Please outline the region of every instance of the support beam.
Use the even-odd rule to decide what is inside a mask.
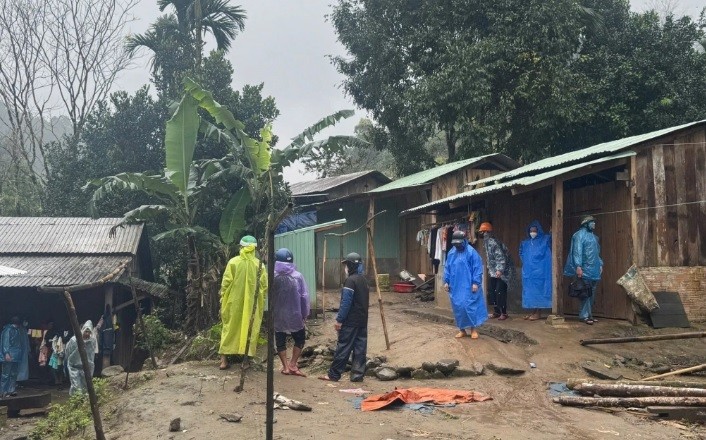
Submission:
[[[552,215],[552,256],[553,260],[552,269],[552,313],[556,315],[563,313],[563,305],[560,300],[562,294],[563,258],[564,212],[564,195],[563,180],[559,177],[554,179],[553,188]]]

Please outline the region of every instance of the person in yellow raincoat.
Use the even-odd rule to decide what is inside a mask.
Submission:
[[[222,324],[221,338],[219,352],[221,359],[220,369],[227,369],[229,365],[227,355],[245,355],[248,329],[254,303],[257,274],[260,262],[255,254],[257,242],[255,238],[249,235],[243,237],[240,242],[240,254],[229,261],[224,272],[220,293],[221,299],[221,306],[220,313]],[[263,264],[259,286],[259,295],[257,295],[257,309],[255,314],[250,343],[247,355],[254,356],[257,346],[264,309],[266,292],[268,287],[267,271]]]

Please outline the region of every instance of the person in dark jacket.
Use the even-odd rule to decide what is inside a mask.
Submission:
[[[308,288],[302,274],[296,270],[293,253],[288,248],[281,248],[275,252],[275,275],[272,286],[275,338],[278,355],[282,363],[281,374],[306,377],[299,369],[297,362],[304,346],[306,337],[305,322],[310,312],[310,304]],[[286,340],[288,333],[293,338],[294,344],[291,360],[287,361]]]
[[[367,333],[369,298],[369,287],[363,272],[362,257],[358,254],[353,252],[348,254],[343,262],[347,276],[342,290],[339,311],[336,317],[335,329],[338,333],[338,342],[333,361],[327,375],[319,377],[319,379],[329,381],[339,381],[344,371],[351,353],[353,353],[350,378],[351,382],[360,382],[364,379],[367,347]]]
[[[508,287],[514,275],[514,267],[507,248],[505,244],[498,239],[494,234],[492,224],[488,222],[482,222],[479,228],[479,232],[483,238],[487,261],[486,264],[488,271],[488,293],[489,299],[494,308],[494,311],[490,318],[496,318],[502,321],[508,319],[507,310],[507,297]]]

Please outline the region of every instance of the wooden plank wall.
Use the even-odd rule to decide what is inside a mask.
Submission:
[[[502,171],[470,168],[465,168],[441,177],[434,182],[432,193],[432,201],[455,195],[470,190],[465,185],[470,182],[492,176],[500,173]]]
[[[637,220],[636,224],[638,241],[636,245],[637,266],[642,267],[706,266],[706,202],[702,202],[706,197],[706,129],[698,128],[678,136],[662,140],[657,143],[640,148],[635,161],[635,178],[634,199]]]
[[[625,181],[614,181],[575,189],[565,189],[564,244],[560,270],[562,271],[570,249],[572,236],[579,229],[581,218],[585,215],[595,215],[597,224],[596,231],[601,247],[601,257],[604,262],[604,269],[601,281],[598,286],[593,311],[595,316],[619,319],[632,319],[633,315],[629,299],[623,288],[615,282],[628,270],[632,263],[632,246],[630,202],[630,192]],[[562,301],[562,313],[578,314],[579,301],[569,297],[565,293],[568,286],[568,278],[564,277],[558,298]]]

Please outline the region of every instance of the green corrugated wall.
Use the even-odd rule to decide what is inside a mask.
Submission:
[[[316,244],[315,237],[315,233],[313,229],[307,230],[295,231],[282,234],[275,236],[275,249],[286,247],[294,254],[294,261],[298,270],[302,275],[307,283],[312,309],[316,308],[316,255],[315,248]]]

